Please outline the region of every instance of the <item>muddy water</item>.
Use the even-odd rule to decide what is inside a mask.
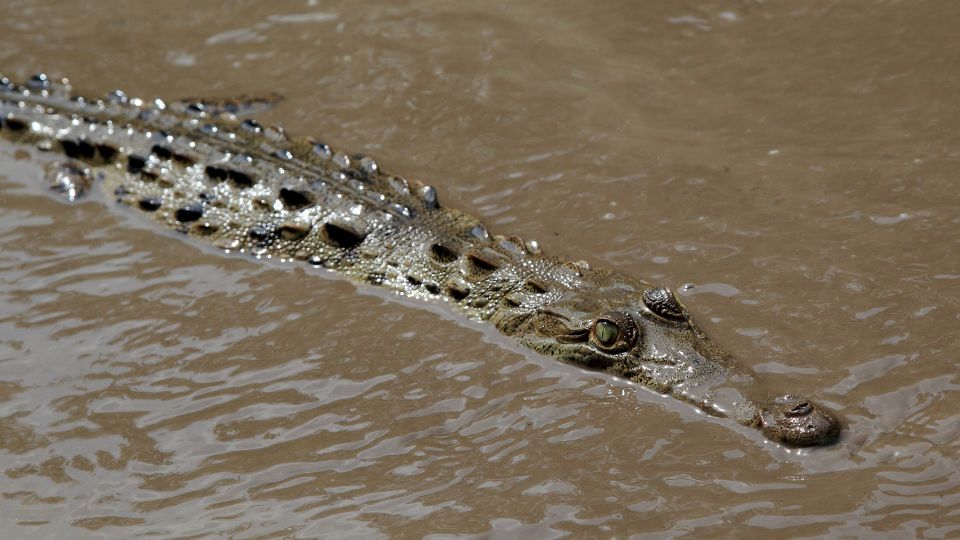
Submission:
[[[960,8],[945,2],[801,5],[757,2],[538,3],[346,2],[167,2],[159,12],[152,4],[29,1],[0,6],[0,70],[22,79],[38,69],[66,76],[88,94],[123,88],[130,94],[167,98],[281,92],[288,99],[262,118],[349,150],[375,155],[383,168],[437,184],[445,203],[481,216],[495,232],[524,234],[553,252],[683,288],[685,302],[712,337],[784,390],[811,395],[844,414],[848,428],[840,445],[813,451],[791,451],[642,388],[512,348],[481,325],[315,272],[218,254],[156,231],[99,196],[70,206],[45,193],[41,154],[7,144],[0,146],[0,511],[9,537],[455,537],[490,534],[500,537],[960,537],[958,327],[960,223]]]

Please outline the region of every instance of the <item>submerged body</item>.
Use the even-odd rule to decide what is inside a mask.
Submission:
[[[201,102],[166,104],[158,100],[146,102],[115,92],[100,101],[75,97],[67,84],[36,76],[23,87],[0,77],[0,133],[13,141],[64,154],[71,162],[53,172],[55,186],[73,200],[93,184],[164,226],[223,249],[327,268],[352,278],[424,300],[448,302],[469,318],[492,322],[503,334],[545,355],[626,378],[694,404],[707,413],[759,428],[772,440],[795,446],[826,444],[836,440],[841,425],[831,412],[805,399],[765,391],[753,373],[709,341],[670,290],[606,270],[543,255],[534,241],[491,235],[476,218],[440,205],[434,188],[381,171],[372,159],[333,151],[327,145],[307,139],[291,140],[279,129],[236,118],[233,113],[254,102]]]

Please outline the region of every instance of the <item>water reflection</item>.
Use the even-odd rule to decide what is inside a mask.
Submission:
[[[0,466],[7,478],[0,508],[19,536],[377,536],[703,536],[745,531],[770,537],[893,535],[942,538],[958,534],[956,337],[959,261],[952,251],[958,136],[957,76],[941,66],[956,65],[958,11],[946,4],[806,7],[702,2],[608,3],[603,10],[556,3],[486,6],[345,4],[171,5],[163,18],[148,4],[121,12],[49,2],[14,3],[0,23],[4,68],[21,77],[37,70],[60,71],[91,92],[121,87],[138,96],[282,92],[288,99],[263,118],[376,157],[385,169],[437,183],[447,204],[475,213],[504,232],[536,238],[548,253],[581,258],[675,286],[691,283],[684,300],[713,337],[773,381],[841,410],[848,423],[845,439],[832,449],[790,451],[642,388],[527,354],[442,311],[391,299],[319,273],[203,251],[114,210],[105,197],[68,206],[44,194],[40,155],[0,146]]]

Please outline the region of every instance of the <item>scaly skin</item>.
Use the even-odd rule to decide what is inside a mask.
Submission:
[[[803,398],[766,392],[751,372],[707,338],[670,290],[616,273],[543,255],[534,241],[491,235],[476,218],[439,205],[434,188],[382,172],[371,158],[349,156],[309,139],[291,140],[281,130],[238,119],[233,114],[272,100],[181,102],[168,106],[159,100],[144,102],[115,91],[100,101],[75,97],[66,81],[55,82],[39,74],[22,87],[0,77],[0,133],[14,141],[65,154],[73,163],[55,172],[54,183],[72,201],[94,182],[121,201],[162,225],[226,250],[325,267],[354,279],[424,300],[447,302],[472,319],[492,322],[501,332],[525,346],[558,359],[626,378],[693,404],[708,413],[761,429],[768,438],[791,446],[830,444],[840,433],[840,423],[830,411]]]

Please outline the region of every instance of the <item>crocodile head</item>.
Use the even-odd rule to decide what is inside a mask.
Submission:
[[[583,268],[579,273],[581,279],[574,286],[551,296],[550,300],[536,304],[529,303],[505,308],[495,316],[497,327],[525,346],[562,360],[627,378],[694,404],[709,414],[731,418],[742,424],[759,428],[770,439],[791,446],[808,446],[828,444],[837,440],[841,424],[832,412],[807,399],[788,394],[772,393],[763,388],[752,372],[714,344],[694,322],[686,309],[670,290],[606,271]]]

